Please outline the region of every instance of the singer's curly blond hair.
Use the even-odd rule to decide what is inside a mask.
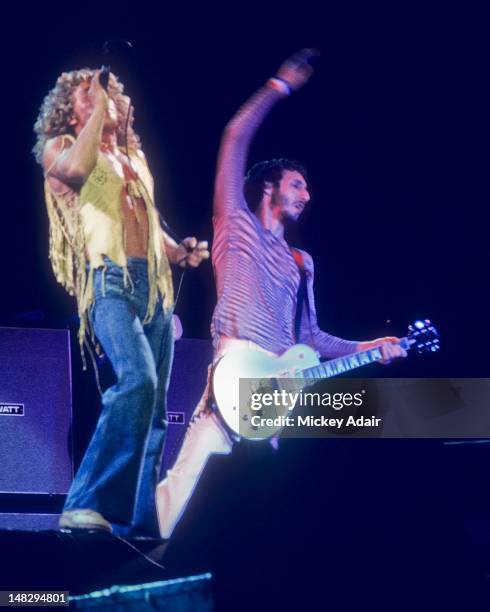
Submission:
[[[93,77],[95,70],[87,68],[62,73],[58,78],[54,87],[46,96],[40,108],[39,114],[34,126],[34,131],[37,135],[37,140],[33,149],[33,153],[37,162],[42,165],[42,157],[44,148],[48,140],[59,135],[68,134],[75,136],[74,127],[68,123],[73,115],[72,95],[75,89],[80,83]],[[127,106],[123,100],[124,85],[112,74],[108,86],[108,93],[115,103],[118,115],[117,141],[119,146],[126,146],[126,120]],[[135,149],[140,148],[140,139],[133,129],[133,118],[131,117],[127,131],[127,144],[129,148]]]

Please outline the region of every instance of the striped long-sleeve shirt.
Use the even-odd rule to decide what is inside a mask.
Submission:
[[[248,149],[254,134],[270,109],[282,96],[277,90],[264,86],[241,108],[225,129],[219,152],[214,200],[214,238],[212,256],[218,298],[211,325],[211,330],[216,348],[220,336],[249,340],[269,351],[280,354],[297,342],[303,342],[311,346],[324,357],[336,357],[354,352],[358,343],[344,340],[323,332],[318,327],[313,294],[313,260],[307,253],[302,252],[306,270],[308,300],[304,302],[299,333],[295,332],[295,322],[300,275],[298,267],[286,241],[273,235],[248,208],[243,193],[243,180]]]

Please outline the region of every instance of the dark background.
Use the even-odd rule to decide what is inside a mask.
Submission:
[[[215,160],[221,131],[238,106],[271,75],[285,57],[303,46],[316,46],[324,53],[308,86],[275,108],[258,134],[250,154],[250,163],[266,158],[284,156],[299,159],[309,168],[314,201],[290,240],[312,253],[316,264],[317,309],[322,328],[347,338],[367,339],[388,333],[404,336],[407,324],[420,317],[432,319],[440,329],[443,352],[420,367],[414,363],[395,366],[392,373],[471,376],[488,375],[484,293],[486,265],[484,211],[488,196],[488,21],[480,6],[423,3],[409,7],[380,2],[329,3],[251,2],[221,6],[216,3],[168,3],[158,10],[145,5],[126,10],[104,6],[35,10],[28,18],[7,23],[1,42],[5,64],[2,108],[4,141],[3,222],[3,296],[0,306],[0,323],[14,325],[19,313],[45,314],[39,325],[62,325],[75,306],[53,279],[47,256],[48,236],[41,172],[30,153],[34,140],[32,129],[41,101],[62,70],[100,65],[103,40],[122,37],[134,43],[134,55],[123,54],[112,64],[125,81],[136,106],[136,125],[156,179],[159,209],[178,234],[212,239],[211,206]],[[215,300],[211,266],[207,264],[186,278],[178,308],[187,337],[209,337],[209,324]]]
[[[488,376],[487,280],[489,123],[489,22],[484,6],[465,3],[309,2],[253,2],[236,3],[167,3],[157,9],[148,5],[43,6],[5,21],[2,41],[3,214],[0,325],[73,326],[74,303],[55,282],[48,261],[48,225],[43,200],[42,173],[29,152],[34,143],[32,128],[41,102],[61,71],[101,64],[100,48],[105,39],[119,37],[133,41],[135,53],[116,64],[136,107],[136,125],[155,177],[160,211],[179,234],[212,239],[211,204],[215,160],[222,128],[239,106],[294,50],[315,45],[323,54],[309,85],[273,110],[253,143],[249,162],[282,156],[300,159],[309,170],[314,200],[290,239],[313,254],[316,267],[316,301],[322,328],[351,339],[368,339],[388,333],[402,335],[412,319],[430,317],[440,329],[442,349],[438,355],[398,363],[383,372],[403,376]],[[264,601],[279,603],[283,609],[367,610],[441,609],[441,592],[454,609],[472,610],[467,593],[480,593],[488,561],[488,447],[450,447],[436,441],[286,441],[274,457],[265,450],[236,449],[230,462],[214,462],[177,534],[173,560],[176,568],[214,570],[222,610],[260,609]],[[209,338],[209,324],[215,300],[211,266],[207,264],[187,275],[177,309],[187,337]],[[89,373],[81,377],[76,350],[74,354],[75,409],[87,411]],[[481,519],[485,537],[467,535]]]

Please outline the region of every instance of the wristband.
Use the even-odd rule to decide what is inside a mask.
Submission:
[[[280,92],[289,96],[292,93],[292,89],[289,83],[285,80],[279,77],[275,76],[270,78],[267,82],[268,85],[273,88]]]

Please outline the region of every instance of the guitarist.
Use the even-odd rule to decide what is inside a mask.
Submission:
[[[240,109],[225,128],[218,157],[214,199],[214,239],[212,256],[217,288],[217,302],[211,325],[216,360],[231,349],[253,348],[278,356],[296,343],[305,343],[314,348],[322,357],[333,358],[380,346],[384,363],[407,355],[393,336],[366,342],[348,341],[331,335],[319,329],[314,305],[313,282],[313,260],[309,254],[290,247],[284,237],[285,222],[297,221],[310,200],[305,168],[298,163],[283,159],[277,159],[253,165],[243,182],[248,151],[252,138],[272,107],[304,85],[313,73],[309,61],[315,52],[304,49],[287,60],[279,69]],[[215,414],[208,409],[208,389],[205,390],[175,465],[156,489],[162,538],[168,538],[180,517],[210,454],[215,453],[227,454],[231,451],[232,441]]]

